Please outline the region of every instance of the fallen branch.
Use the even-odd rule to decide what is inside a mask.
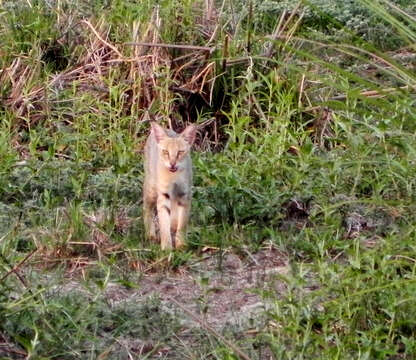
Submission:
[[[137,42],[126,42],[128,43],[124,43],[124,45],[135,46],[145,46],[152,47],[171,48],[188,50],[205,51],[211,53],[215,50],[215,47],[199,46],[190,45],[182,44],[171,44],[159,43]]]
[[[3,276],[0,280],[0,282],[4,281],[10,274],[15,273],[16,275],[23,284],[25,286],[27,286],[25,281],[17,272],[18,269],[38,250],[36,249],[33,250],[33,251],[26,255],[24,259],[15,266]]]

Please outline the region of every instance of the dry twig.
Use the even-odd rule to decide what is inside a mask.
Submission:
[[[189,50],[199,51],[203,51],[211,53],[216,49],[215,47],[199,46],[190,45],[184,44],[173,44],[159,43],[137,42],[126,42],[128,43],[124,43],[124,45],[137,46],[151,47],[170,48]]]
[[[185,307],[172,297],[168,297],[168,299],[174,303],[182,310],[191,318],[196,322],[202,326],[202,327],[213,335],[218,339],[224,344],[234,351],[235,354],[240,358],[244,360],[250,360],[250,358],[236,345],[225,338],[214,329],[210,326],[204,321],[189,310],[185,308]]]
[[[25,287],[27,287],[26,281],[24,279],[17,271],[37,250],[38,249],[35,249],[28,254],[27,254],[23,260],[21,261],[3,276],[0,280],[0,282],[4,281],[10,274],[15,273],[16,275]]]

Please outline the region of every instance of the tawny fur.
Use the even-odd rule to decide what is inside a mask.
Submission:
[[[180,248],[185,244],[186,230],[189,218],[192,194],[191,190],[192,184],[192,166],[190,154],[191,147],[195,139],[196,129],[195,125],[190,125],[180,134],[170,130],[166,130],[156,123],[152,123],[152,129],[146,143],[144,155],[144,164],[145,176],[143,190],[143,212],[145,229],[147,238],[157,241],[156,225],[154,221],[156,213],[158,218],[161,245],[162,249]]]

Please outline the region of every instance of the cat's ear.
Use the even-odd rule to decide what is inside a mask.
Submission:
[[[188,125],[180,135],[191,147],[194,142],[196,137],[196,132],[197,128],[195,125],[191,124],[192,125]]]
[[[166,132],[165,132],[164,128],[155,122],[151,122],[152,133],[154,134],[157,143],[158,143],[167,136]]]

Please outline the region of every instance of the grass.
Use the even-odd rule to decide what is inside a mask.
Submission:
[[[114,1],[63,1],[56,3],[31,1],[3,1],[0,12],[0,119],[0,358],[65,359],[86,358],[119,359],[134,358],[249,359],[413,359],[416,355],[415,295],[416,291],[415,227],[416,153],[415,125],[414,16],[411,3],[399,3],[407,13],[400,12],[394,4],[363,1],[350,7],[359,14],[372,13],[364,32],[343,22],[345,14],[333,13],[333,3],[307,11],[301,21],[302,5],[292,17],[276,5],[277,22],[255,0],[252,5],[237,1],[228,3],[161,1],[156,8],[152,2]],[[144,240],[141,215],[142,147],[148,130],[147,117],[151,115],[180,130],[186,121],[214,120],[201,131],[193,156],[194,172],[194,194],[191,224],[186,251],[169,253]],[[221,322],[216,302],[227,289],[217,286],[216,276],[237,281],[230,267],[230,254],[266,273],[246,293],[258,296],[262,310],[243,321]],[[149,42],[205,46],[210,38],[215,48],[209,55],[192,50],[122,45],[127,42]],[[256,254],[278,252],[286,264],[286,272],[266,272],[266,266],[256,260]],[[182,295],[183,305],[203,320],[198,325],[169,300],[170,287],[189,285]],[[379,41],[371,41],[379,17],[389,36]],[[144,296],[150,283],[155,294]],[[198,297],[187,297],[187,291],[198,293]]]

